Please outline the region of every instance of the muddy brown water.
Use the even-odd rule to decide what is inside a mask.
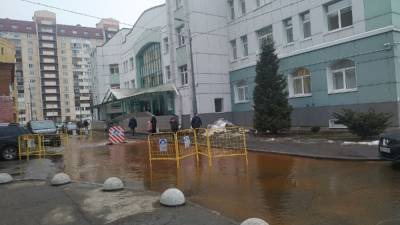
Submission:
[[[105,146],[99,142],[91,143],[75,142],[74,147],[67,151],[64,157],[65,170],[75,180],[98,182],[103,182],[107,177],[116,176],[124,180],[128,186],[137,189],[146,189],[160,192],[169,187],[179,187],[191,201],[219,212],[224,215],[238,221],[251,217],[263,218],[272,225],[386,225],[399,224],[400,214],[400,169],[387,162],[357,162],[322,160],[318,160],[296,157],[250,152],[248,167],[242,157],[234,157],[215,160],[212,168],[208,167],[207,161],[204,157],[197,166],[195,158],[189,158],[182,161],[181,169],[177,169],[175,162],[154,162],[151,170],[149,166],[146,141],[137,143],[109,146]]]

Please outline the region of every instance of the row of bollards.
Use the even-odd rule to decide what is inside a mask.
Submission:
[[[171,207],[175,207],[184,205],[186,201],[183,192],[176,188],[169,188],[161,194],[160,200],[160,204],[164,206]],[[118,191],[124,189],[124,185],[120,178],[114,177],[106,179],[103,185],[103,191]],[[72,182],[68,174],[62,173],[58,173],[52,178],[50,183],[54,186],[58,186],[67,184]],[[257,218],[251,218],[242,222],[240,225],[268,225],[268,223],[261,219]],[[13,182],[12,176],[6,173],[0,173],[0,184],[5,184]]]

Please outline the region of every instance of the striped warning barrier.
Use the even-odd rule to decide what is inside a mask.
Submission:
[[[120,126],[114,126],[109,129],[109,142],[113,144],[125,143],[125,138],[124,129]]]

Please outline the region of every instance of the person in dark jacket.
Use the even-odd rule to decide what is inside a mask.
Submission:
[[[132,136],[136,135],[135,134],[135,130],[137,126],[137,121],[135,117],[133,117],[129,120],[129,124],[128,125],[132,132]]]
[[[156,115],[152,115],[151,121],[151,125],[152,129],[151,131],[152,133],[156,133],[157,131],[157,120],[155,116]]]
[[[179,130],[179,126],[178,117],[175,115],[173,115],[170,119],[170,125],[171,131],[175,133]]]
[[[192,118],[191,123],[192,128],[195,129],[200,128],[202,126],[202,122],[201,119],[197,113],[196,113],[194,117]]]

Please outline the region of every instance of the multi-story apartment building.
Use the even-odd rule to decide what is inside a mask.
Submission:
[[[119,27],[118,22],[110,19],[103,19],[95,28],[57,24],[56,15],[48,11],[35,11],[33,21],[24,21],[8,19],[0,19],[0,36],[13,41],[16,46],[16,75],[17,81],[19,117],[21,124],[33,119],[51,119],[59,122],[68,120],[91,119],[92,96],[91,98],[90,54],[93,49],[106,41],[105,33],[110,37]]]
[[[97,48],[97,54],[92,59],[97,62],[98,75],[105,74],[109,77],[113,77],[114,87],[120,86],[122,90],[104,91],[112,86],[99,84],[96,89],[103,91],[96,104],[112,103],[108,110],[104,110],[103,117],[109,112],[118,114],[139,111],[149,111],[162,115],[175,113],[182,117],[183,126],[187,126],[189,116],[197,110],[207,122],[223,116],[237,124],[251,126],[253,115],[252,91],[255,85],[255,68],[262,45],[269,39],[274,41],[280,61],[280,71],[288,80],[289,103],[293,106],[292,120],[293,126],[309,126],[340,127],[333,118],[332,113],[347,108],[363,111],[372,109],[393,114],[392,126],[400,126],[399,97],[399,31],[400,21],[397,16],[400,11],[400,5],[394,0],[230,0],[223,1],[205,0],[167,0],[165,5],[147,10],[139,19],[130,32],[121,31],[101,48]],[[110,55],[115,55],[113,63],[103,59]]]
[[[17,122],[16,107],[15,82],[15,63],[16,59],[15,56],[15,47],[13,43],[5,39],[0,38],[0,123],[4,123]]]

